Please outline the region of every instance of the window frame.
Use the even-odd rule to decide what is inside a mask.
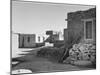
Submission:
[[[87,40],[93,40],[93,19],[84,19],[84,39]],[[90,21],[92,22],[92,38],[86,38],[86,22],[87,22]]]

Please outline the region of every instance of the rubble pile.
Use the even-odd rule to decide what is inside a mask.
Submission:
[[[86,44],[80,43],[78,44],[74,44],[73,46],[69,51],[69,56],[65,61],[64,59],[64,63],[69,63],[73,64],[78,61],[88,61],[92,63],[93,64],[97,63],[96,62],[96,45],[90,44]]]

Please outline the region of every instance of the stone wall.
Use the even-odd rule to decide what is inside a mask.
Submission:
[[[75,64],[75,62],[80,61],[87,61],[83,63],[85,64],[88,60],[89,63],[90,61],[89,66],[91,62],[92,65],[96,64],[96,45],[94,44],[90,44],[80,43],[78,44],[74,44],[73,46],[69,51],[69,56],[64,62],[64,63],[68,63]],[[81,63],[80,63],[80,64],[84,65]]]

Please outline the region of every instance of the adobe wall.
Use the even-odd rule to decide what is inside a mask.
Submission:
[[[33,35],[28,34],[30,35],[26,34],[20,34],[19,37],[19,48],[30,48],[35,46],[36,44],[35,45],[36,41],[35,42],[36,38],[35,35],[31,34]],[[28,42],[28,38],[29,36],[29,40]]]
[[[67,21],[68,21],[67,25],[68,23],[67,27],[68,25],[67,29],[64,30],[64,39],[66,43],[68,43],[67,40],[68,42],[71,38],[70,39],[71,35],[73,38],[77,38],[76,37],[81,35],[81,41],[84,42],[85,42],[84,35],[84,20],[87,19],[93,19],[93,42],[95,40],[96,34],[95,35],[96,31],[96,19],[95,21],[96,17],[96,8],[92,8],[94,9],[90,9],[85,11],[81,11],[71,12],[67,14],[68,16]]]

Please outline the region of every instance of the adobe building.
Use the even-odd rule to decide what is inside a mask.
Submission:
[[[46,38],[45,35],[41,35],[37,34],[36,37],[36,43],[43,43]]]
[[[32,48],[36,46],[36,38],[35,34],[19,34],[19,48]]]
[[[60,35],[59,37],[60,33],[59,32],[50,30],[51,31],[46,31],[46,35],[50,35],[49,36],[45,41],[46,42],[54,43],[55,41],[59,41],[60,39]]]
[[[67,22],[67,29],[64,29],[64,35],[65,47],[66,47],[71,43],[74,41],[76,41],[74,43],[82,42],[85,43],[95,43],[96,41],[96,8],[91,8],[93,9],[84,10],[86,11],[81,11],[71,12],[66,15],[68,16],[66,20]]]

